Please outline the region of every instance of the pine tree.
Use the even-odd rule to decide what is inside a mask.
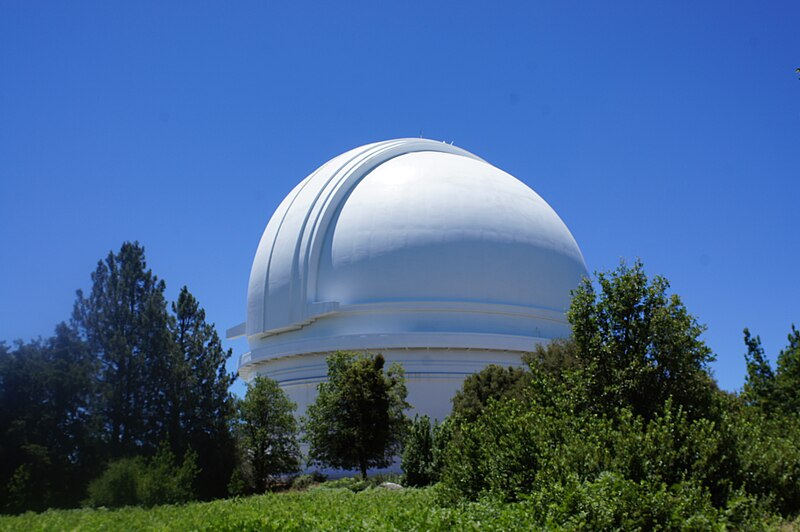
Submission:
[[[745,357],[747,372],[743,393],[743,397],[747,403],[757,406],[766,411],[772,411],[776,406],[776,387],[775,376],[769,362],[766,358],[761,344],[761,340],[759,336],[752,337],[749,330],[745,328],[743,332],[747,351]]]
[[[168,430],[173,451],[179,455],[191,448],[198,456],[198,462],[201,472],[198,480],[200,496],[206,498],[226,495],[225,488],[235,464],[235,442],[231,433],[231,425],[234,414],[233,398],[228,390],[236,376],[226,372],[225,364],[232,352],[224,350],[213,325],[205,322],[205,312],[185,285],[181,290],[177,302],[172,304],[171,331],[175,353],[172,377],[168,386],[171,407]]]
[[[166,436],[165,421],[169,414],[169,402],[164,391],[171,381],[174,349],[171,344],[168,313],[164,296],[165,286],[146,266],[143,247],[136,243],[125,242],[117,254],[109,253],[105,261],[100,261],[92,277],[93,285],[88,297],[79,289],[72,318],[100,364],[98,376],[100,389],[99,414],[103,421],[103,435],[109,457],[129,456],[141,451],[155,452],[159,442]]]
[[[784,411],[796,414],[800,414],[800,332],[792,323],[791,330],[788,336],[788,346],[778,354],[777,362],[776,385],[781,403]]]

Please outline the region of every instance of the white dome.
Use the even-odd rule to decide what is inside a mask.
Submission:
[[[449,398],[465,377],[489,363],[519,364],[520,353],[531,351],[537,343],[570,334],[564,313],[570,302],[570,293],[587,273],[583,258],[573,236],[552,208],[524,183],[466,151],[447,144],[423,139],[399,139],[362,146],[332,159],[297,185],[276,210],[263,233],[250,274],[246,323],[230,331],[229,336],[247,335],[251,351],[240,358],[240,373],[246,380],[259,373],[278,380],[302,408],[315,396],[316,383],[325,378],[325,354],[339,349],[379,352],[405,365],[411,403],[440,418],[449,411]]]

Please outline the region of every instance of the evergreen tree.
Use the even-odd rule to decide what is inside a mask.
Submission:
[[[382,355],[361,355],[345,352],[338,352],[328,357],[328,381],[319,384],[317,400],[309,406],[304,426],[305,434],[304,438],[310,445],[309,455],[312,462],[340,469],[358,469],[365,480],[368,468],[389,466],[400,450],[408,421],[403,411],[410,406],[405,401],[407,393],[402,368],[394,363],[384,374],[385,361]]]
[[[73,313],[74,322],[87,342],[91,351],[100,362],[98,377],[100,389],[99,413],[103,421],[103,436],[109,457],[129,456],[141,451],[155,452],[159,442],[166,437],[165,420],[169,419],[169,401],[165,392],[169,387],[172,377],[174,349],[170,338],[169,321],[164,293],[165,285],[146,266],[143,247],[136,243],[125,242],[117,254],[109,253],[105,261],[100,261],[92,276],[93,286],[87,297],[79,289]]]
[[[746,327],[743,332],[747,351],[745,357],[747,373],[742,396],[747,403],[757,406],[766,411],[772,411],[776,405],[775,375],[764,353],[759,336],[752,337],[749,331]]]
[[[773,370],[764,353],[759,336],[753,338],[748,329],[744,329],[744,338],[748,351],[745,356],[747,367],[747,376],[742,396],[744,400],[750,404],[758,407],[766,413],[776,413],[796,415],[800,415],[800,333],[793,324],[788,337],[788,346],[780,352],[777,358],[777,370]]]
[[[179,456],[191,448],[198,456],[198,465],[201,470],[198,480],[199,495],[203,498],[218,497],[226,495],[225,488],[235,464],[235,443],[231,431],[234,412],[233,396],[228,391],[236,376],[226,372],[225,364],[232,352],[223,349],[218,335],[213,325],[205,322],[205,312],[185,285],[181,290],[177,302],[172,304],[173,318],[170,323],[171,333],[176,354],[173,360],[172,376],[168,385],[170,405],[169,425],[168,430],[173,451]]]
[[[297,440],[298,430],[294,414],[296,406],[274,380],[263,377],[257,377],[248,386],[245,398],[239,404],[239,415],[240,421],[238,427],[243,454],[244,464],[251,489],[258,493],[263,493],[279,476],[297,472],[300,468],[301,457]]]
[[[800,331],[792,324],[790,332],[788,336],[788,346],[779,353],[777,360],[776,385],[778,394],[783,408],[787,413],[800,414]]]

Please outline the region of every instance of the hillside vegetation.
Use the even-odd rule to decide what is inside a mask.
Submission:
[[[313,530],[328,531],[353,530],[402,530],[435,531],[466,530],[496,531],[549,529],[554,530],[593,530],[600,521],[610,526],[614,517],[601,497],[612,496],[608,492],[586,503],[582,511],[563,520],[541,523],[541,514],[534,501],[511,503],[485,501],[446,506],[438,503],[438,488],[396,490],[370,489],[356,493],[344,488],[326,489],[324,485],[306,492],[286,492],[178,506],[168,505],[150,508],[128,507],[117,509],[50,510],[39,515],[31,512],[18,516],[0,517],[0,529],[12,531],[115,530],[171,530],[278,531]],[[728,527],[723,518],[680,523],[678,528],[688,530],[724,530]],[[767,519],[754,529],[795,530],[800,524]],[[673,529],[668,522],[658,529]]]
[[[62,531],[67,530],[228,530],[232,531],[263,530],[289,531],[302,530],[503,530],[531,528],[529,509],[523,504],[502,504],[474,503],[459,507],[440,507],[435,504],[435,489],[408,489],[400,491],[370,489],[357,493],[340,488],[336,489],[316,489],[306,492],[271,493],[264,495],[179,506],[160,506],[148,509],[130,507],[114,510],[96,509],[48,511],[40,514],[29,513],[13,517],[0,517],[0,529],[25,531],[36,530]]]

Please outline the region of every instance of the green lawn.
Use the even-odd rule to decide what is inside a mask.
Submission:
[[[0,530],[18,530],[28,532],[36,530],[229,530],[452,530],[529,530],[533,527],[523,505],[502,505],[474,504],[457,508],[442,508],[435,504],[431,489],[408,489],[400,491],[372,489],[357,493],[343,489],[277,493],[251,497],[177,506],[162,506],[149,509],[127,508],[116,510],[72,510],[50,511],[40,514],[30,513],[14,517],[0,517]]]

